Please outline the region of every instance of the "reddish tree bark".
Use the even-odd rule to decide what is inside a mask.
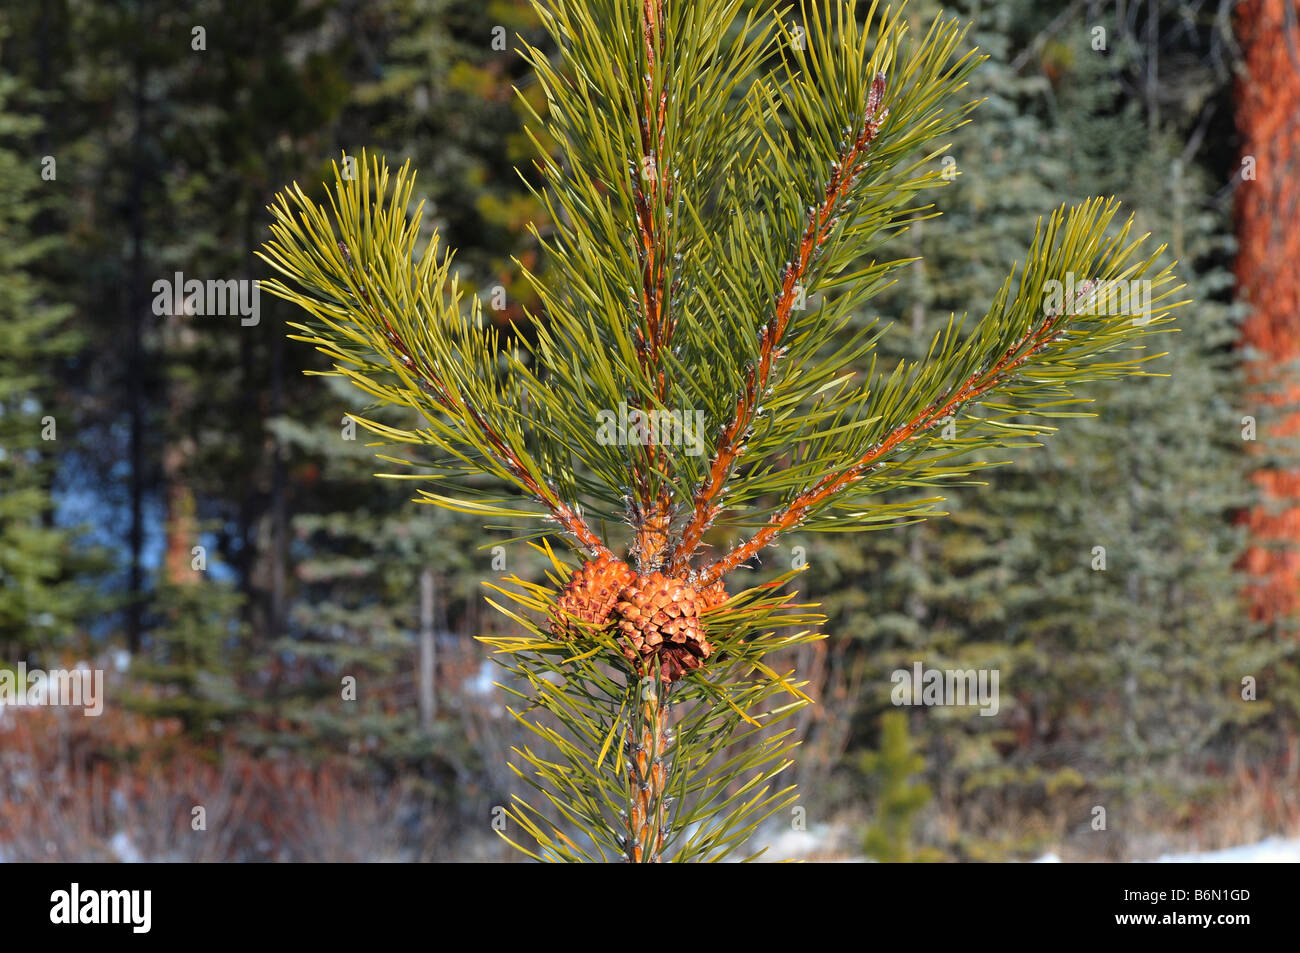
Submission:
[[[1288,367],[1300,357],[1300,144],[1300,37],[1294,0],[1248,0],[1237,9],[1236,29],[1244,57],[1244,71],[1236,84],[1236,123],[1242,142],[1241,180],[1237,191],[1236,224],[1239,247],[1235,268],[1239,297],[1252,308],[1242,327],[1241,344],[1252,353],[1247,371],[1252,405],[1264,411],[1271,424],[1257,435],[1266,448],[1268,436],[1293,438],[1300,435],[1300,414],[1289,409],[1300,405],[1300,379]],[[1253,578],[1247,592],[1253,619],[1275,619],[1295,612],[1300,596],[1300,469],[1260,468],[1254,478],[1265,499],[1248,517],[1252,545],[1241,561]]]

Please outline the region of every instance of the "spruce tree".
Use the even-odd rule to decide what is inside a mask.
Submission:
[[[985,476],[986,486],[956,488],[948,497],[949,520],[831,545],[813,554],[837,573],[817,580],[836,628],[859,638],[859,658],[875,674],[922,661],[940,668],[997,668],[1005,699],[998,718],[971,717],[968,710],[935,709],[917,723],[926,753],[942,771],[941,796],[985,817],[1017,810],[1087,819],[1068,794],[1153,811],[1158,797],[1204,789],[1204,761],[1240,736],[1234,729],[1266,712],[1240,700],[1241,676],[1268,671],[1276,654],[1247,620],[1237,595],[1244,582],[1232,569],[1243,542],[1231,515],[1250,501],[1242,437],[1240,373],[1231,347],[1240,313],[1227,300],[1231,277],[1224,268],[1231,242],[1227,208],[1214,201],[1211,174],[1193,154],[1203,99],[1216,82],[1195,59],[1164,56],[1185,99],[1163,107],[1163,127],[1151,131],[1143,106],[1124,95],[1125,76],[1141,70],[1140,48],[1124,38],[1123,24],[1104,18],[1111,49],[1092,49],[1094,20],[1083,14],[1061,22],[1041,52],[1027,46],[1053,16],[1028,3],[985,9],[975,25],[975,40],[991,54],[972,84],[987,102],[938,163],[952,171],[954,183],[935,202],[944,214],[915,234],[919,276],[878,299],[881,310],[915,332],[885,343],[909,357],[961,302],[993,293],[1001,279],[1001,258],[1052,192],[1072,200],[1098,189],[1119,195],[1145,229],[1171,236],[1170,258],[1185,260],[1193,306],[1167,343],[1166,376],[1101,385],[1091,393],[1107,413],[1075,422],[1065,439],[1009,455],[1009,465]],[[888,705],[889,682],[877,674],[862,719]],[[981,830],[956,849],[983,851]],[[1031,51],[1042,61],[1016,69]]]
[[[71,439],[71,416],[53,386],[61,360],[77,348],[77,338],[67,325],[71,310],[41,277],[41,263],[64,250],[60,237],[40,235],[37,219],[50,211],[58,195],[33,147],[41,124],[36,117],[16,111],[11,103],[17,83],[9,73],[0,72],[0,487],[0,657],[6,665],[41,650],[48,665],[58,650],[72,646],[75,629],[95,603],[78,572],[93,569],[93,551],[77,545],[76,533],[55,523],[53,490],[55,450]],[[11,40],[0,31],[0,44]]]
[[[518,32],[537,44],[546,42],[531,7],[511,0],[429,0],[423,3],[392,3],[366,45],[377,49],[366,61],[354,97],[341,122],[342,141],[384,145],[390,152],[412,158],[420,169],[430,207],[446,239],[458,249],[458,262],[468,286],[481,290],[497,323],[522,320],[525,306],[534,303],[530,289],[511,261],[513,255],[534,262],[538,255],[527,222],[542,222],[540,206],[514,168],[531,158],[532,145],[521,128],[526,109],[546,109],[541,93],[510,40]]]
[[[481,649],[468,640],[480,618],[479,580],[496,553],[476,552],[477,519],[469,515],[431,509],[412,515],[405,482],[374,480],[375,462],[364,431],[347,414],[353,392],[344,381],[315,389],[268,423],[290,462],[294,492],[289,622],[258,661],[270,673],[260,726],[243,734],[254,745],[294,746],[316,754],[344,747],[383,769],[416,768],[425,776],[468,780],[476,767],[464,733],[457,689]],[[536,257],[534,243],[521,224],[539,218],[538,203],[512,167],[530,146],[521,129],[522,103],[511,94],[512,81],[526,86],[525,65],[508,45],[506,30],[537,31],[533,11],[505,0],[483,4],[437,0],[431,3],[395,3],[337,12],[334,28],[357,38],[345,67],[353,78],[352,94],[334,126],[335,140],[347,146],[364,133],[372,146],[411,157],[426,174],[430,230],[436,224],[457,248],[460,278],[491,305],[489,315],[504,328],[521,319],[532,294],[510,264],[511,254]],[[340,679],[349,675],[357,679],[356,700],[340,701]],[[517,572],[526,554],[516,549],[501,557]],[[455,804],[477,816],[486,806],[456,798]],[[402,416],[390,411],[385,422],[401,425]]]
[[[935,860],[942,856],[932,848],[917,848],[913,832],[916,815],[932,800],[932,793],[925,783],[916,779],[925,769],[925,760],[915,749],[908,729],[907,716],[903,711],[890,711],[880,717],[879,749],[862,755],[859,760],[860,768],[872,781],[875,791],[873,819],[863,835],[863,847],[867,855],[880,862],[907,862]]]
[[[1148,335],[1166,329],[1178,290],[1171,272],[1101,198],[1058,208],[1038,224],[1026,253],[975,321],[952,318],[920,359],[878,370],[874,351],[884,329],[864,330],[831,355],[822,350],[862,304],[911,267],[883,247],[926,213],[921,196],[946,181],[931,161],[974,106],[960,96],[976,62],[956,21],[942,17],[914,32],[901,12],[869,9],[863,26],[852,3],[810,2],[797,20],[742,10],[739,0],[556,2],[534,5],[559,54],[556,62],[524,43],[549,108],[532,120],[549,229],[538,234],[548,262],[541,276],[524,269],[541,302],[536,341],[502,347],[477,298],[465,295],[438,240],[423,242],[412,172],[363,155],[356,176],[338,174],[326,208],[294,186],[277,198],[264,258],[287,280],[268,287],[308,313],[293,329],[375,402],[407,409],[412,423],[400,427],[357,416],[381,441],[422,449],[420,501],[510,524],[554,561],[550,586],[507,577],[492,600],[524,633],[489,639],[519,684],[517,717],[539,743],[517,748],[515,770],[544,800],[512,804],[510,840],[540,860],[717,860],[743,847],[758,822],[792,805],[796,793],[776,780],[793,753],[787,719],[808,702],[796,674],[769,666],[770,653],[818,637],[810,613],[784,590],[794,572],[748,589],[734,575],[787,533],[880,528],[939,514],[937,493],[1052,429],[1045,420],[1070,412],[1078,384],[1143,372]],[[1150,309],[1102,306],[1128,281],[1150,281]],[[735,531],[737,544],[716,550],[705,536],[716,523]],[[911,497],[884,503],[880,495],[903,487]],[[1077,275],[1071,294],[1054,287]]]
[[[331,380],[334,403],[328,421],[311,427],[286,416],[272,425],[300,468],[311,469],[312,502],[292,519],[296,551],[293,586],[297,596],[288,631],[270,644],[263,668],[274,673],[263,708],[268,728],[245,733],[254,745],[296,746],[316,753],[344,748],[384,767],[442,762],[464,753],[446,725],[436,724],[437,685],[428,711],[410,703],[418,699],[422,629],[431,624],[434,653],[446,639],[452,612],[478,593],[462,592],[488,562],[475,553],[470,523],[462,515],[430,509],[412,514],[405,504],[409,496],[402,481],[374,481],[374,450],[367,446],[366,431],[342,411],[344,384]],[[356,680],[356,691],[340,706],[342,681],[349,676]],[[425,594],[425,572],[433,574],[433,594]],[[402,416],[389,411],[385,418],[399,422]],[[436,655],[431,661],[437,679],[439,664]]]

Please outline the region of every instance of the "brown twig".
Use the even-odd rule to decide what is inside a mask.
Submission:
[[[673,189],[664,154],[666,144],[667,90],[654,97],[654,78],[665,37],[661,0],[643,0],[643,35],[646,63],[640,122],[641,166],[633,172],[633,197],[638,238],[637,253],[641,271],[641,308],[645,325],[637,330],[639,360],[644,371],[654,375],[655,400],[662,406],[667,390],[666,376],[660,364],[661,355],[670,345],[676,323],[667,305],[667,250],[665,237],[655,223],[655,205],[662,200],[666,207],[673,199]],[[657,568],[668,541],[671,495],[663,486],[667,481],[667,456],[649,440],[642,445],[642,460],[635,472],[636,497],[630,514],[636,535],[632,548],[642,573]],[[635,395],[629,395],[629,404],[643,410],[647,409]],[[652,475],[657,473],[662,478],[657,494],[652,487]]]
[[[704,533],[716,518],[721,494],[746,448],[745,442],[776,364],[785,351],[780,345],[801,286],[816,256],[838,221],[838,211],[863,169],[862,161],[889,111],[881,108],[886,88],[884,73],[880,73],[874,78],[869,95],[863,128],[834,165],[821,203],[811,210],[795,256],[786,266],[780,291],[773,312],[761,333],[759,362],[748,369],[744,391],[739,397],[734,415],[722,432],[719,447],[711,463],[708,475],[695,493],[692,518],[685,527],[672,559],[673,574],[684,571],[699,545]]]
[[[384,326],[386,338],[394,348],[402,365],[415,376],[424,388],[436,394],[443,403],[467,414],[489,443],[498,460],[531,495],[548,508],[555,521],[577,540],[593,559],[612,554],[577,511],[561,500],[553,488],[535,479],[527,470],[519,456],[481,413],[451,391],[439,376],[421,362],[417,363],[405,341],[396,333],[387,317],[381,313],[377,315]]]
[[[698,585],[708,585],[755,556],[781,533],[798,526],[814,508],[863,477],[882,462],[883,458],[917,434],[945,418],[966,402],[981,396],[1000,384],[1006,375],[1019,368],[1052,341],[1059,320],[1067,311],[1063,308],[1060,312],[1048,315],[1037,328],[1032,328],[1009,348],[992,368],[976,373],[942,399],[935,401],[910,420],[898,426],[882,441],[842,472],[827,474],[809,489],[799,495],[751,538],[732,549],[727,555],[699,573]],[[1094,284],[1090,280],[1081,287],[1076,300],[1090,293]]]
[[[666,796],[668,777],[666,761],[671,737],[667,719],[667,686],[657,687],[658,678],[653,675],[631,684],[630,690],[638,695],[625,738],[629,784],[629,809],[626,821],[626,860],[632,863],[660,863],[664,843],[664,832],[667,825],[667,803]]]

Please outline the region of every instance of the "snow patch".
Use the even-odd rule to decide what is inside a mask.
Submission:
[[[1272,837],[1258,843],[1211,851],[1165,854],[1153,860],[1136,861],[1140,863],[1300,863],[1300,839],[1286,839],[1279,837]],[[1055,853],[1047,853],[1031,863],[1062,863],[1061,857]]]
[[[1163,855],[1153,862],[1160,863],[1300,863],[1300,839],[1289,840],[1278,837],[1272,837],[1258,843],[1208,852]]]
[[[112,836],[108,846],[120,863],[140,863],[142,859],[140,853],[126,832],[120,830]]]

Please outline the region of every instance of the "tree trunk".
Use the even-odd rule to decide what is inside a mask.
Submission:
[[[420,580],[421,594],[419,648],[419,692],[418,699],[421,729],[427,733],[432,731],[437,714],[435,608],[437,601],[437,582],[434,571],[428,567],[421,569]]]
[[[1245,71],[1236,84],[1236,122],[1242,141],[1242,178],[1237,191],[1237,230],[1239,250],[1235,266],[1239,297],[1252,308],[1242,327],[1241,344],[1251,352],[1249,365],[1250,403],[1245,412],[1260,419],[1259,440],[1266,451],[1271,438],[1293,438],[1300,433],[1300,415],[1288,410],[1300,402],[1300,385],[1281,383],[1292,377],[1286,365],[1300,357],[1300,280],[1294,263],[1300,259],[1300,230],[1295,224],[1300,211],[1300,40],[1294,10],[1287,11],[1284,0],[1249,0],[1237,9],[1236,29],[1245,60]],[[1296,607],[1300,579],[1300,473],[1293,468],[1261,468],[1254,477],[1265,498],[1263,504],[1248,516],[1252,545],[1243,558],[1243,565],[1253,578],[1248,590],[1252,617],[1267,620],[1291,614]]]
[[[195,445],[186,432],[186,425],[193,408],[194,395],[192,387],[173,378],[168,381],[168,404],[172,426],[162,456],[162,474],[166,496],[166,530],[164,568],[164,579],[171,585],[193,584],[199,578],[193,569],[193,547],[198,544],[197,504],[186,472],[195,451]],[[194,334],[190,323],[191,317],[185,313],[183,289],[177,288],[167,317],[165,343],[169,363],[186,362],[194,347]]]
[[[144,211],[145,66],[141,55],[137,53],[133,66],[133,106],[135,122],[128,204],[131,249],[128,271],[128,288],[126,298],[129,344],[127,368],[130,486],[129,562],[126,613],[127,649],[134,654],[140,649],[143,626],[143,576],[145,464],[144,443],[145,413],[143,384],[144,360],[143,350],[144,266]]]
[[[271,434],[271,512],[270,595],[268,643],[284,636],[286,627],[288,536],[287,483],[285,452],[279,437]],[[275,328],[272,332],[270,397],[270,419],[277,419],[284,410],[284,334]]]

